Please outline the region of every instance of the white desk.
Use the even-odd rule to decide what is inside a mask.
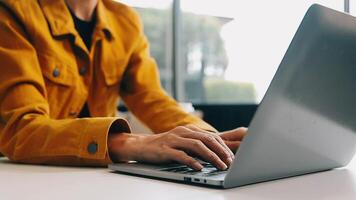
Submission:
[[[325,200],[334,199],[340,200],[344,199],[351,200],[356,200],[356,158],[345,168],[319,173],[296,177],[231,189],[215,189],[150,179],[111,173],[108,169],[100,168],[82,168],[39,166],[13,164],[4,159],[0,159],[0,199],[3,200],[57,200],[72,199],[95,200],[100,199],[104,200],[108,199],[123,200],[144,200],[148,199],[161,200],[179,199],[190,200],[196,200],[200,199],[209,200],[237,199],[250,200],[254,199],[279,200],[289,200],[293,199],[300,200]]]

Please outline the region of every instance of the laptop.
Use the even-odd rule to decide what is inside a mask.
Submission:
[[[319,5],[314,3],[307,11],[272,81],[249,126],[248,132],[236,154],[234,162],[227,171],[220,171],[210,164],[205,162],[203,171],[195,171],[189,167],[176,164],[166,165],[152,165],[133,162],[108,165],[110,169],[120,173],[180,181],[187,183],[193,183],[228,188],[316,172],[327,170],[344,166],[353,158],[356,150],[356,18],[346,14]]]

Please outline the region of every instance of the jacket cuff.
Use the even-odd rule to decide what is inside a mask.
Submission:
[[[101,163],[103,162],[108,164],[113,162],[109,158],[107,142],[109,133],[112,132],[121,133],[119,132],[131,133],[131,129],[128,123],[125,119],[119,118],[114,118],[107,117],[103,118],[93,118],[89,120],[83,129],[84,130],[81,139],[79,157],[83,159],[96,160]]]

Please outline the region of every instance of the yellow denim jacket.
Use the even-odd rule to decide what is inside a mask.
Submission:
[[[115,116],[116,107],[121,97],[130,111],[157,133],[166,131],[180,125],[194,124],[204,129],[215,130],[201,120],[182,111],[178,104],[164,92],[160,85],[156,62],[149,56],[149,45],[143,31],[142,25],[136,12],[123,4],[108,0],[100,0],[96,9],[97,22],[92,39],[92,48],[88,50],[76,30],[70,13],[64,0],[5,0],[0,3],[0,152],[13,161],[25,163],[37,163],[63,165],[105,165],[110,163],[107,146],[107,137],[110,132],[130,132],[130,127],[124,119]],[[87,101],[92,118],[76,118]]]

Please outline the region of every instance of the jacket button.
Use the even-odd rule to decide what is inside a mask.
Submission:
[[[84,66],[80,68],[79,71],[80,75],[85,75],[87,72],[87,67]]]
[[[52,74],[54,77],[58,77],[60,75],[60,71],[57,67],[53,70]]]
[[[87,150],[89,154],[95,154],[98,150],[98,144],[96,142],[92,142],[88,145]]]

